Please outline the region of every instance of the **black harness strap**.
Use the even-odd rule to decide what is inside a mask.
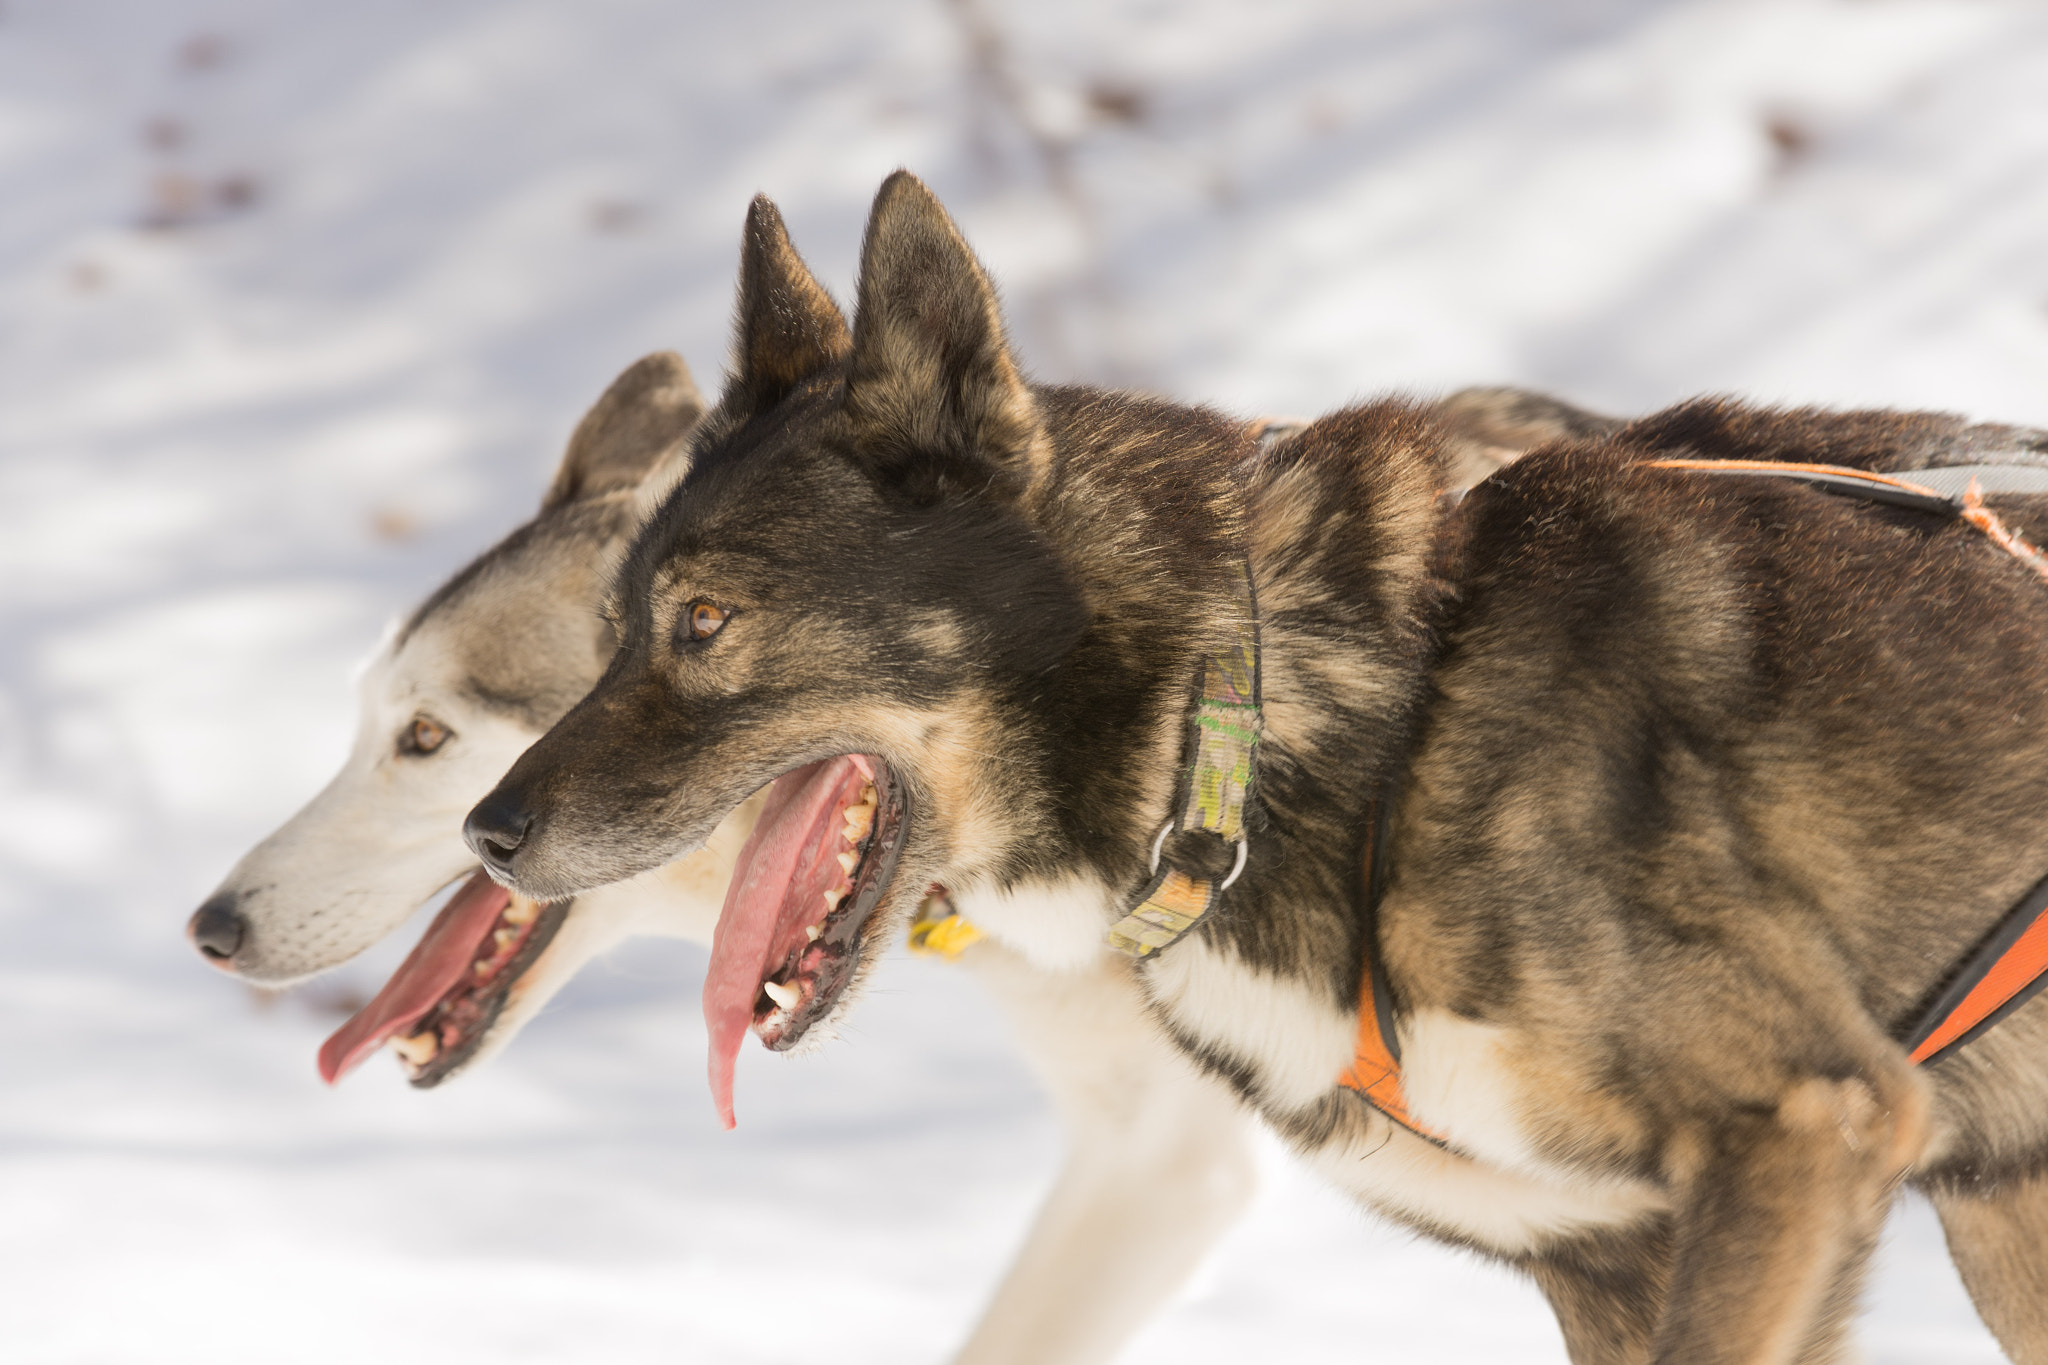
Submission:
[[[1928,1064],[1945,1059],[1982,1035],[2048,986],[2048,878],[2042,879],[2001,919],[1988,936],[1959,966],[1933,999],[1895,1035],[1917,1063]],[[1881,474],[1841,467],[1756,461],[1668,460],[1650,462],[1652,466],[1698,473],[1794,479],[1823,491],[1969,520],[1995,542],[2040,574],[2042,554],[2005,528],[1980,502],[1985,494],[2048,495],[2048,468],[2033,465],[1985,464],[1938,467]]]

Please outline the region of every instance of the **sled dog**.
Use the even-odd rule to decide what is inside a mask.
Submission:
[[[966,917],[1043,971],[1086,970],[1107,938],[1132,955],[1159,1026],[1333,1181],[1408,1226],[1523,1267],[1551,1299],[1575,1361],[1767,1365],[1841,1359],[1866,1257],[1901,1181],[1931,1196],[1980,1313],[2015,1360],[2048,1362],[2048,1010],[2037,999],[1963,1047],[1921,1066],[1898,1035],[2048,871],[2048,586],[2030,549],[2048,530],[2039,497],[1876,502],[1823,487],[1922,487],[1861,472],[1949,462],[1987,437],[1936,416],[1765,411],[1709,400],[1528,454],[1453,504],[1440,428],[1417,406],[1384,400],[1327,415],[1264,451],[1215,411],[1021,377],[985,272],[926,187],[903,172],[884,183],[868,223],[850,329],[796,255],[771,204],[757,199],[744,232],[735,374],[691,440],[686,471],[622,560],[609,610],[621,643],[600,680],[468,816],[468,842],[495,877],[537,899],[560,900],[660,865],[698,846],[741,801],[773,782],[735,871],[706,983],[721,1105],[742,1034],[788,1049],[830,1027],[933,883]]]
[[[358,743],[341,772],[303,811],[247,855],[190,923],[194,942],[213,963],[256,983],[286,983],[340,964],[394,931],[440,887],[462,886],[389,985],[333,1037],[320,1058],[329,1080],[388,1045],[417,1087],[436,1086],[498,1050],[586,963],[632,933],[671,935],[710,945],[732,867],[759,803],[744,803],[692,854],[628,880],[541,905],[482,878],[460,836],[460,819],[523,750],[595,683],[615,643],[598,610],[599,588],[642,517],[658,498],[704,405],[681,359],[656,353],[627,368],[581,422],[537,516],[440,588],[386,639],[361,681]],[[1109,1359],[1234,1219],[1252,1187],[1247,1118],[1230,1090],[1185,1064],[1148,1016],[1127,962],[1106,956],[1079,973],[1049,974],[988,939],[959,955],[1004,1007],[1029,1061],[1061,1110],[1070,1136],[1067,1164],[1014,1265],[958,1360],[976,1365],[1080,1365]],[[1469,389],[1439,406],[1473,478],[1545,437],[1601,427],[1603,420],[1533,394]],[[1291,428],[1267,423],[1268,439]]]

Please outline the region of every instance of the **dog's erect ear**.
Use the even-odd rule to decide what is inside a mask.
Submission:
[[[844,403],[859,451],[884,478],[915,479],[921,472],[967,476],[1018,493],[1035,482],[1038,426],[1034,403],[1009,352],[994,286],[944,208],[926,186],[907,171],[898,171],[882,184],[864,237],[852,356]]]
[[[544,512],[576,500],[636,487],[664,453],[678,445],[702,419],[706,405],[684,360],[672,352],[655,352],[636,361],[618,377],[579,422],[570,439],[566,455],[541,505]]]
[[[720,404],[740,418],[770,409],[800,382],[844,358],[851,344],[843,314],[797,253],[775,205],[763,195],[751,202],[743,235],[739,285],[735,366]]]

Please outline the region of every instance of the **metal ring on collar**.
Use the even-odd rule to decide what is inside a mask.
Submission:
[[[1242,874],[1248,858],[1248,841],[1241,839],[1237,841],[1237,853],[1234,866],[1230,874],[1217,888],[1219,893],[1229,888]],[[1150,872],[1157,874],[1165,840],[1174,828],[1174,822],[1170,820],[1163,825],[1152,846],[1150,860]]]
[[[1235,864],[1230,874],[1218,887],[1218,893],[1227,890],[1240,876],[1246,865],[1248,854],[1248,841],[1240,839],[1237,844],[1237,855]]]

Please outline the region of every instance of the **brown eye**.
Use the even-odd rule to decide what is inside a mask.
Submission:
[[[444,726],[430,718],[422,716],[414,719],[401,736],[399,748],[403,753],[420,755],[431,754],[445,743],[450,733]]]
[[[708,602],[699,600],[689,603],[685,610],[683,633],[686,639],[695,642],[709,639],[721,630],[730,616],[729,612]]]

